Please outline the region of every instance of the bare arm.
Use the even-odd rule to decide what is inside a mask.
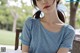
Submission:
[[[68,53],[69,51],[69,49],[67,48],[60,48],[57,53]]]
[[[22,53],[28,53],[28,46],[24,45],[22,45]]]

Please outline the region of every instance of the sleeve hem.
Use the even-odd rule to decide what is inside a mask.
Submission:
[[[72,49],[72,47],[69,47],[63,46],[59,48],[67,48]]]
[[[22,44],[29,46],[29,42],[28,41],[24,41],[20,36],[19,40],[20,39]]]

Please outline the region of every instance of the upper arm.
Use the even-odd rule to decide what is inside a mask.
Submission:
[[[69,26],[66,30],[62,41],[60,47],[61,48],[67,48],[72,49],[73,41],[74,40],[75,32],[73,28]]]
[[[33,19],[29,18],[28,19],[25,23],[23,27],[23,28],[20,38],[22,45],[22,51],[26,52],[25,51],[27,52],[28,50],[29,45],[30,46],[31,34],[31,27],[32,21],[31,20]]]
[[[68,53],[69,52],[69,48],[60,48],[57,53]]]
[[[68,53],[69,50],[72,49],[73,42],[75,34],[74,28],[73,30],[72,27],[67,29],[63,39],[61,43],[59,48],[58,53]]]

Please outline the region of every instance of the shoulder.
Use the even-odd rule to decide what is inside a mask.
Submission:
[[[66,33],[75,33],[75,31],[73,27],[71,25],[65,24],[65,29]]]
[[[28,17],[25,22],[26,23],[31,23],[33,19],[32,17]]]
[[[71,25],[67,25],[67,30],[70,31],[74,31],[74,29]]]
[[[25,22],[33,22],[34,20],[34,22],[38,20],[32,17],[28,17],[28,20],[27,18]]]
[[[37,22],[38,24],[38,19],[34,19],[33,17],[28,17],[28,19],[26,19],[24,25],[28,27],[30,27],[34,24],[35,26]]]
[[[29,17],[25,20],[25,24],[32,24],[32,23],[37,21],[38,20],[33,18],[33,17]]]

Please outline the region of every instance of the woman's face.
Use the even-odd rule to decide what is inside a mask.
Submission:
[[[36,0],[37,7],[43,12],[46,13],[51,12],[55,7],[56,9],[56,1],[58,0]]]

